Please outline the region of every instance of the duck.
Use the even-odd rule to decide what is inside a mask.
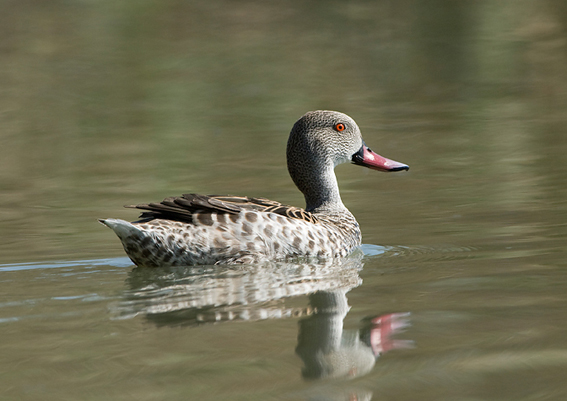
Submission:
[[[286,155],[288,171],[295,185],[304,195],[306,206],[302,208],[286,205],[264,198],[243,196],[187,194],[165,198],[164,201],[124,206],[141,210],[138,220],[131,222],[113,218],[99,219],[100,223],[113,230],[120,240],[128,257],[139,267],[158,267],[224,264],[247,264],[295,258],[314,258],[326,260],[346,257],[361,245],[362,237],[359,223],[342,202],[334,169],[340,164],[349,163],[384,172],[408,171],[408,165],[381,156],[366,146],[357,123],[346,114],[336,111],[318,110],[308,112],[295,122],[289,136]]]

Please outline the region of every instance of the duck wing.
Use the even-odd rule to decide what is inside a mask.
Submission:
[[[205,214],[209,213],[224,214],[237,214],[247,211],[252,211],[266,213],[275,213],[290,218],[302,220],[312,223],[318,223],[317,218],[311,213],[307,212],[303,209],[282,204],[278,202],[263,198],[256,198],[236,196],[190,194],[184,194],[181,196],[173,197],[169,197],[158,203],[153,203],[134,205],[129,205],[124,207],[144,210],[140,217],[141,221],[147,221],[155,219],[164,219],[192,223],[194,214]]]

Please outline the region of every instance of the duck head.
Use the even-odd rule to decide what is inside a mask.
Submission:
[[[333,169],[340,164],[349,162],[376,170],[388,172],[408,170],[409,166],[383,157],[372,151],[364,142],[359,128],[355,121],[345,114],[334,111],[323,111],[319,110],[306,113],[295,123],[291,131],[287,146],[287,160],[288,170],[295,184],[305,195],[307,206],[306,210],[312,211],[321,208],[344,207],[341,202],[335,175]]]

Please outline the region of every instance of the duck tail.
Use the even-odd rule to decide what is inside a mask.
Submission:
[[[120,239],[123,240],[130,237],[136,237],[140,235],[141,230],[137,227],[130,223],[126,221],[119,219],[107,218],[109,219],[98,219],[99,222],[113,230]]]

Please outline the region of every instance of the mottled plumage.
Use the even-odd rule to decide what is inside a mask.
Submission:
[[[365,146],[357,124],[345,114],[329,111],[315,111],[306,114],[296,122],[290,134],[287,151],[288,169],[293,180],[306,197],[306,210],[262,198],[190,194],[166,198],[162,202],[129,206],[143,211],[138,221],[131,223],[117,219],[99,220],[115,231],[132,261],[139,266],[160,266],[226,263],[250,263],[262,260],[275,260],[298,256],[303,257],[333,258],[346,256],[361,243],[361,233],[357,221],[342,203],[334,171],[336,165],[351,161],[356,164],[383,171],[407,170],[409,166],[380,157]]]

